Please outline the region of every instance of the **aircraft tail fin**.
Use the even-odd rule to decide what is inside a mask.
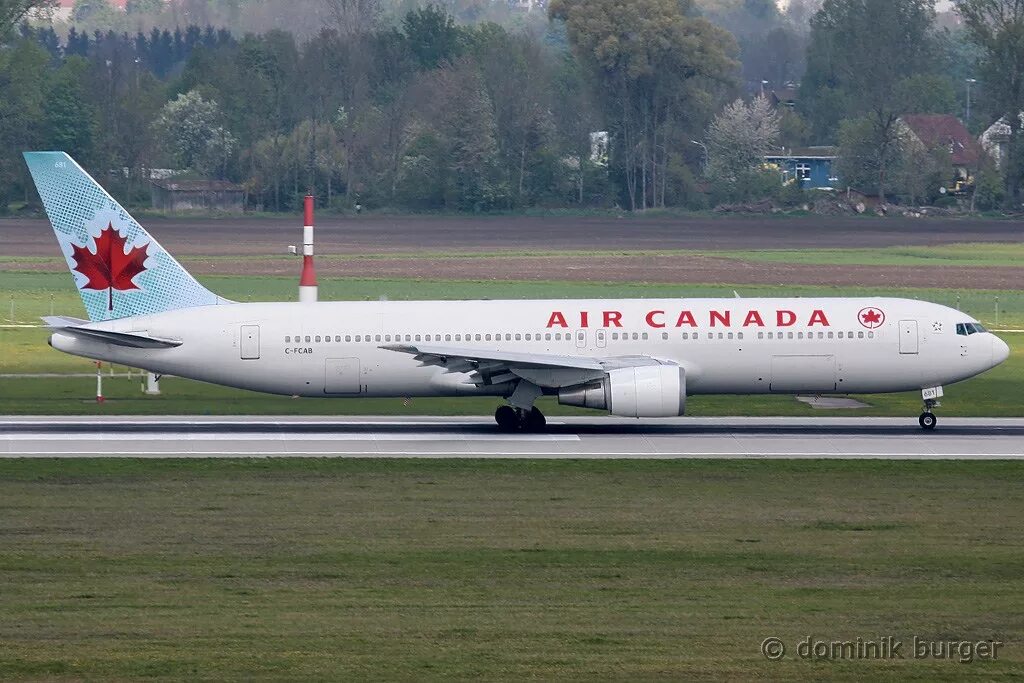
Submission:
[[[25,152],[24,157],[91,322],[221,303],[232,303],[207,290],[190,274],[82,168],[65,152]]]

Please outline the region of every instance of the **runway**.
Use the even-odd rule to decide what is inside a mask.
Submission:
[[[105,417],[29,417],[0,419],[0,457],[131,457],[154,458],[259,457],[303,457],[647,459],[920,459],[987,460],[1024,458],[1024,419],[942,418],[935,432],[923,432],[913,418],[681,418],[662,420],[590,417],[552,418],[545,433],[500,433],[489,418],[461,417]]]

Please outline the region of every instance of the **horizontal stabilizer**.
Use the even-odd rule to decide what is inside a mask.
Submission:
[[[142,334],[118,332],[90,328],[80,326],[88,322],[73,318],[53,316],[43,318],[44,322],[55,331],[88,340],[98,341],[123,347],[138,348],[172,348],[181,346],[182,342],[177,340],[158,338]]]

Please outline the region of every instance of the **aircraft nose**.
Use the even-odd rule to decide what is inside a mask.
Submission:
[[[993,334],[992,346],[992,357],[993,365],[997,365],[1005,361],[1009,355],[1009,346],[1002,340],[994,335]]]

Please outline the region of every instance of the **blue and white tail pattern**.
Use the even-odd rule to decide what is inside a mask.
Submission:
[[[230,302],[209,291],[198,282],[86,172],[68,154],[61,152],[26,152],[24,156],[43,204],[91,321],[104,320],[157,313],[170,310]]]

